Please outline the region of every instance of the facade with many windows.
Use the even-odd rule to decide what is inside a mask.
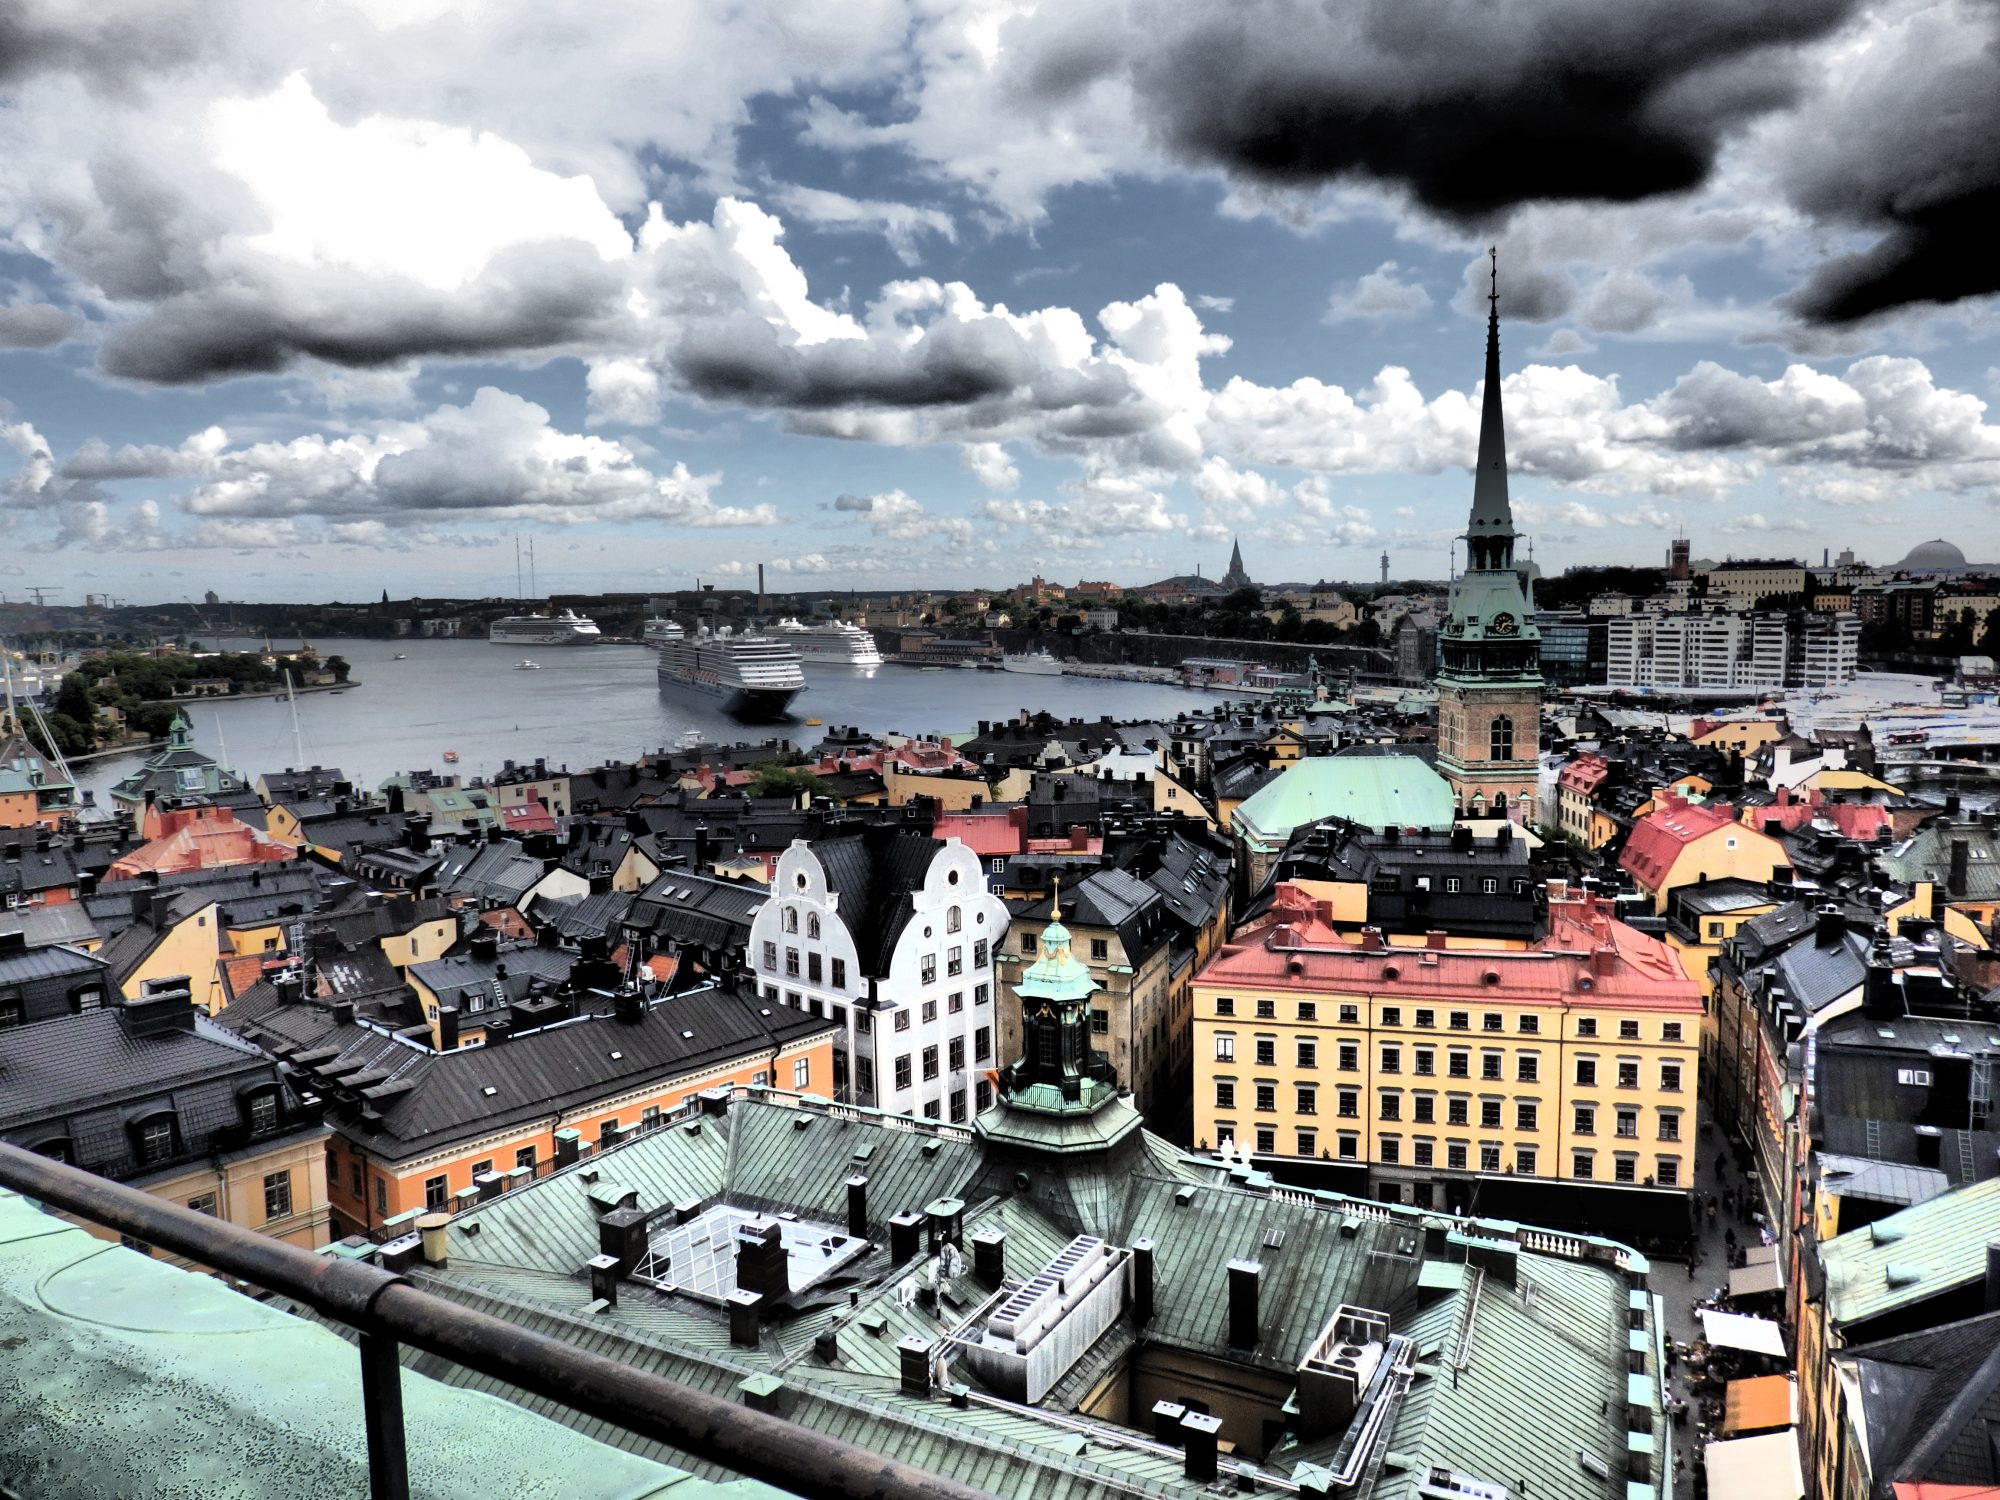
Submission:
[[[1272,908],[1197,976],[1194,988],[1197,1148],[1254,1157],[1282,1177],[1419,1206],[1508,1214],[1516,1210],[1493,1186],[1517,1195],[1529,1185],[1683,1191],[1692,1181],[1702,1007],[1700,994],[1662,943],[1616,920],[1608,904],[1550,883],[1548,933],[1527,949],[1448,947],[1442,933],[1420,949],[1390,946],[1376,930],[1342,933],[1325,903],[1297,885],[1280,885]],[[1588,1218],[1562,1209],[1562,1197],[1537,1189],[1541,1218]]]
[[[796,842],[779,857],[769,900],[752,921],[750,967],[764,1001],[835,1021],[833,1095],[844,1102],[962,1123],[991,1103],[991,1087],[983,1075],[996,1066],[995,958],[1008,933],[1008,907],[987,889],[979,855],[956,840],[938,842],[927,833],[885,825],[851,837]]]

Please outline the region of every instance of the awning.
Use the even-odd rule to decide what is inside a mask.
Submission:
[[[1728,1274],[1728,1292],[1731,1297],[1754,1295],[1778,1291],[1783,1287],[1782,1269],[1777,1262],[1765,1262],[1731,1270]]]
[[[1786,1354],[1780,1326],[1773,1320],[1705,1309],[1700,1314],[1706,1339],[1713,1346],[1736,1349],[1783,1358]]]
[[[1706,1446],[1706,1465],[1709,1500],[1798,1500],[1805,1494],[1796,1436],[1790,1428],[1780,1432],[1760,1436],[1711,1443]]]
[[[1746,1265],[1753,1265],[1778,1262],[1779,1257],[1779,1247],[1775,1245],[1760,1245],[1747,1246],[1744,1253]]]
[[[1728,1384],[1722,1432],[1727,1436],[1764,1432],[1791,1426],[1797,1421],[1797,1385],[1792,1377],[1777,1375],[1736,1380]]]

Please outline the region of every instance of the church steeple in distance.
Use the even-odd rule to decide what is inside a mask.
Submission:
[[[1489,314],[1481,424],[1472,507],[1467,531],[1469,571],[1498,571],[1512,569],[1515,537],[1507,488],[1507,468],[1501,386],[1497,302],[1497,247],[1490,250]]]

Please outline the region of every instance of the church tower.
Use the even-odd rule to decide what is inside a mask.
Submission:
[[[1244,566],[1240,548],[1240,542],[1234,542],[1228,566],[1220,581],[1221,586],[1226,590],[1233,591],[1240,588],[1252,586],[1252,582]]]
[[[1452,583],[1445,625],[1440,638],[1442,665],[1437,679],[1439,726],[1437,769],[1452,785],[1462,816],[1533,819],[1537,789],[1542,682],[1531,586],[1514,562],[1515,533],[1508,497],[1500,374],[1497,305],[1497,252],[1493,252],[1482,418],[1464,572]]]

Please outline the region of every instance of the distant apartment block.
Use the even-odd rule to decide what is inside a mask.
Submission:
[[[1794,612],[1649,613],[1615,618],[1607,622],[1606,668],[1608,684],[1617,687],[1748,689],[1837,686],[1851,681],[1858,666],[1860,623],[1853,615]]]

